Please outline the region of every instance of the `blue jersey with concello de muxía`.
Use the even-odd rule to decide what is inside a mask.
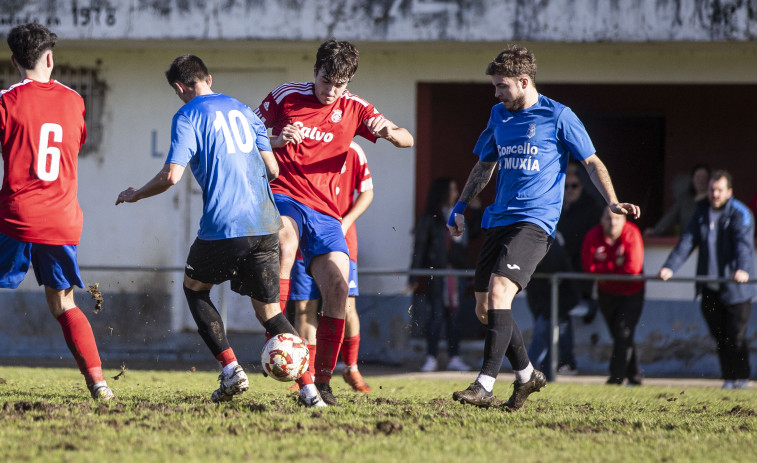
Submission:
[[[564,191],[564,179],[570,155],[581,162],[595,153],[594,147],[584,126],[570,108],[540,94],[537,103],[531,107],[511,113],[500,103],[494,106],[487,126],[478,139],[474,152],[482,162],[497,162],[499,169],[495,202],[486,208],[482,221],[482,228],[505,226],[518,222],[530,222],[540,227],[553,237],[561,211]]]
[[[171,136],[171,146],[166,162],[190,167],[202,191],[203,209],[198,236],[202,240],[215,240],[248,236],[258,236],[277,233],[281,225],[281,220],[275,205],[260,150],[271,151],[271,145],[264,125],[248,106],[222,93],[197,96],[180,108],[173,118]]]

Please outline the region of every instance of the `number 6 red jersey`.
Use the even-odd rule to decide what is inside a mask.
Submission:
[[[52,79],[45,83],[27,79],[0,93],[0,133],[4,166],[4,175],[0,196],[0,232],[21,241],[54,245],[70,245],[79,243],[82,228],[83,216],[77,197],[77,171],[78,153],[86,138],[84,99],[73,90]]]

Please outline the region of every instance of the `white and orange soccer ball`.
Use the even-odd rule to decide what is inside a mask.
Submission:
[[[261,355],[261,363],[264,370],[269,376],[279,381],[285,382],[297,380],[308,369],[309,357],[309,351],[306,342],[296,335],[289,333],[285,333],[274,336],[266,342]]]

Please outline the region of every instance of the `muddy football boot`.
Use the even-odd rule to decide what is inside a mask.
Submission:
[[[363,393],[367,393],[371,392],[371,389],[364,379],[361,374],[357,369],[351,370],[345,368],[342,374],[344,381],[351,386],[354,391]]]
[[[524,404],[526,400],[531,393],[537,392],[546,385],[547,381],[543,373],[537,370],[534,370],[529,381],[520,384],[517,380],[513,383],[514,387],[512,395],[504,405],[506,407],[512,409],[520,409]]]
[[[315,386],[321,398],[327,405],[332,406],[342,406],[336,399],[333,394],[331,387],[329,383],[315,383]]]
[[[248,378],[243,369],[239,364],[234,369],[231,375],[227,377],[222,374],[219,377],[220,385],[218,389],[212,393],[211,398],[212,402],[218,403],[232,400],[233,396],[244,392],[249,389],[249,383]]]
[[[453,400],[461,402],[461,403],[474,405],[482,407],[488,407],[494,404],[496,400],[492,392],[486,391],[484,387],[477,381],[473,381],[467,389],[453,393]]]

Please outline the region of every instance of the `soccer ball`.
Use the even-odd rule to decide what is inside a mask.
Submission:
[[[309,360],[309,351],[306,342],[294,334],[288,333],[283,333],[272,337],[267,341],[263,349],[261,357],[261,363],[264,370],[269,376],[279,381],[285,382],[297,380],[304,372],[308,370]]]

